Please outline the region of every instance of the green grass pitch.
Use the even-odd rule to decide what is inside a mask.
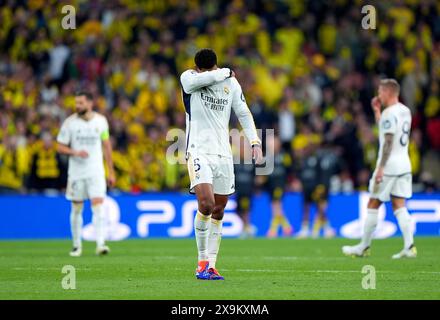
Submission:
[[[68,256],[71,244],[69,240],[37,241],[0,241],[0,299],[180,299],[184,300],[203,299],[395,299],[440,299],[440,237],[423,237],[416,240],[419,255],[417,259],[393,260],[389,257],[401,249],[402,241],[399,237],[374,241],[371,256],[366,258],[353,258],[342,256],[341,245],[353,244],[357,241],[342,239],[323,240],[267,239],[241,240],[237,239],[223,239],[217,266],[226,281],[201,281],[195,279],[196,256],[195,239],[176,240],[167,239],[130,240],[109,243],[112,251],[109,256],[99,257],[94,255],[95,243],[85,242],[82,257],[74,258]],[[64,265],[73,265],[76,270],[76,290],[63,290],[61,283],[64,275],[61,271]],[[362,289],[362,267],[370,264],[376,269],[376,289]]]

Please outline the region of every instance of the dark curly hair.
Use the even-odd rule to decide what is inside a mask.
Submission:
[[[206,48],[199,50],[196,54],[194,59],[196,66],[200,69],[210,69],[214,67],[217,63],[217,56],[215,52],[211,49],[207,48]]]

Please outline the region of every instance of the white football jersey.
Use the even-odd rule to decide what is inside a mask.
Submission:
[[[188,70],[183,73],[180,78],[183,91],[182,91],[186,114],[186,155],[202,153],[207,154],[214,154],[232,158],[232,152],[229,139],[229,125],[231,109],[233,109],[251,145],[261,143],[257,133],[252,115],[247,105],[240,85],[235,77],[230,77],[230,69],[226,68],[199,73],[193,70]]]
[[[393,134],[393,142],[390,156],[385,166],[384,171],[384,175],[400,175],[408,173],[411,173],[411,165],[408,150],[410,140],[411,118],[411,113],[409,108],[399,102],[386,108],[381,114],[379,126],[379,138],[380,144],[377,165],[379,165],[382,154],[383,145],[385,141],[385,134],[389,133]]]
[[[80,117],[76,114],[69,116],[63,123],[57,138],[57,141],[62,144],[67,145],[74,150],[83,150],[88,153],[88,157],[84,158],[69,156],[68,178],[73,180],[82,179],[93,177],[97,177],[105,175],[102,146],[102,137],[108,134],[109,127],[106,119],[104,116],[94,112],[92,118],[88,121]]]

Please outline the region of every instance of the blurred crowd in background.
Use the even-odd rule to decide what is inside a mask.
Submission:
[[[331,192],[348,192],[367,189],[368,181],[376,162],[378,142],[370,100],[375,95],[380,77],[395,77],[401,84],[401,100],[412,110],[413,120],[409,150],[414,174],[414,191],[435,191],[439,186],[440,120],[440,2],[435,0],[369,1],[377,9],[376,29],[363,30],[361,22],[363,1],[339,0],[232,1],[128,0],[96,1],[0,0],[0,192],[34,192],[44,190],[63,190],[66,182],[66,159],[56,154],[55,139],[61,123],[74,109],[74,92],[80,88],[88,89],[94,94],[96,110],[106,115],[110,123],[118,190],[125,192],[170,190],[187,191],[189,184],[186,166],[166,162],[165,152],[170,143],[165,138],[170,128],[185,128],[185,116],[179,81],[179,74],[194,65],[193,58],[198,48],[211,47],[217,52],[219,65],[233,68],[242,87],[258,128],[274,128],[287,159],[286,166],[296,167],[304,154],[322,149],[337,157],[338,166],[331,183]],[[76,10],[76,30],[66,30],[61,27],[63,5],[73,5]],[[299,170],[287,170],[287,190],[300,191]]]

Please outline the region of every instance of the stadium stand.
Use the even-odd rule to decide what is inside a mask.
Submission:
[[[48,189],[63,190],[65,183],[65,159],[55,154],[53,142],[62,121],[74,110],[73,92],[79,87],[88,88],[95,96],[96,109],[105,114],[110,121],[118,190],[132,192],[167,190],[187,191],[189,183],[185,165],[170,165],[164,158],[168,144],[164,137],[170,128],[185,128],[185,118],[178,75],[194,65],[192,59],[198,48],[210,47],[216,50],[221,65],[231,66],[241,83],[258,128],[273,128],[280,137],[284,150],[291,154],[294,163],[299,150],[313,141],[339,156],[342,168],[332,183],[332,192],[365,190],[376,159],[377,133],[370,104],[380,77],[395,77],[402,85],[401,100],[413,110],[413,122],[410,149],[415,184],[414,191],[428,191],[437,189],[439,184],[440,122],[440,3],[436,1],[371,1],[377,8],[377,30],[365,30],[361,28],[362,13],[348,1],[189,1],[167,0],[140,2],[136,0],[102,1],[0,0],[0,193],[26,193]],[[66,30],[61,27],[61,6],[71,3],[76,9],[76,30]],[[288,181],[290,190],[299,190],[297,174],[292,169]]]

